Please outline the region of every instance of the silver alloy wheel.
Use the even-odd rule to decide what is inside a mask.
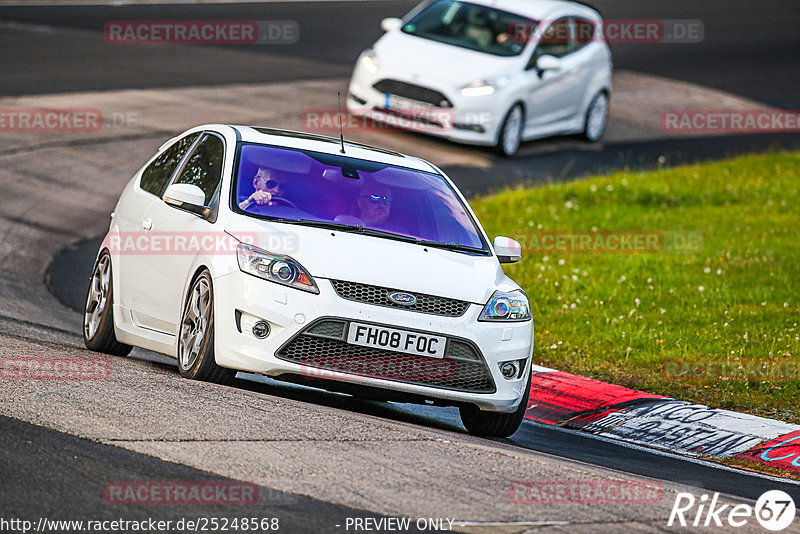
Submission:
[[[105,254],[98,260],[91,279],[84,316],[84,332],[86,339],[93,339],[98,330],[105,309],[107,305],[110,285],[110,257]]]
[[[608,98],[605,93],[599,93],[593,101],[587,114],[586,129],[586,137],[591,141],[595,141],[599,139],[604,129],[607,120],[608,106]]]
[[[179,346],[179,362],[183,370],[189,370],[197,361],[203,341],[206,336],[211,310],[211,293],[208,280],[204,277],[199,277],[193,286],[182,318]]]
[[[520,144],[521,139],[522,117],[522,111],[519,106],[515,106],[509,114],[505,122],[503,133],[503,150],[506,155],[511,155],[515,154]]]

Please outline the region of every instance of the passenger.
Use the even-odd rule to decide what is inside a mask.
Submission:
[[[377,184],[372,186],[368,186],[360,193],[356,203],[361,221],[363,221],[364,225],[373,228],[383,226],[390,214],[392,201],[391,190],[386,186]]]

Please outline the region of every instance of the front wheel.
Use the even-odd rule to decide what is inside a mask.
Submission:
[[[180,328],[178,344],[178,353],[179,373],[185,378],[218,383],[230,383],[236,374],[235,370],[220,367],[215,363],[214,343],[213,287],[209,271],[203,271],[193,282],[184,306]]]
[[[459,408],[462,423],[470,434],[488,437],[508,437],[514,434],[519,427],[525,414],[529,400],[532,374],[529,370],[529,376],[523,397],[517,409],[510,413],[502,413],[482,411],[476,405],[464,405]]]
[[[600,92],[594,97],[587,110],[585,117],[584,129],[583,134],[584,138],[591,142],[595,142],[600,139],[605,129],[607,124],[609,106],[608,95],[604,92]]]
[[[516,153],[522,140],[524,125],[524,112],[521,104],[516,104],[511,109],[506,116],[501,127],[496,148],[503,156],[510,157]]]
[[[116,339],[113,315],[113,291],[111,257],[105,250],[99,256],[94,266],[86,301],[83,322],[83,334],[86,347],[91,350],[117,356],[125,356],[132,350],[132,346],[120,342]]]

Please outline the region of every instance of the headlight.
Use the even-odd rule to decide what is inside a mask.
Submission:
[[[470,84],[461,88],[460,91],[461,95],[465,97],[473,97],[488,96],[501,89],[507,85],[510,79],[507,75],[500,78],[475,80]]]
[[[300,264],[288,256],[272,254],[251,245],[240,243],[237,248],[237,258],[240,269],[244,272],[263,279],[312,293],[319,294],[319,290],[313,278]]]
[[[376,55],[373,49],[370,48],[364,51],[361,55],[360,60],[365,69],[371,74],[376,74],[379,70],[379,68]]]
[[[522,291],[518,290],[513,292],[496,291],[488,302],[484,307],[478,319],[480,321],[525,321],[531,319],[531,315],[528,301],[525,295]]]

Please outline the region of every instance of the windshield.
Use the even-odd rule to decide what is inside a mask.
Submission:
[[[280,219],[284,222],[324,227],[339,227],[346,231],[355,231],[390,238],[488,253],[489,249],[465,206],[445,179],[441,175],[338,155],[253,144],[241,144],[233,188],[234,202],[240,211],[253,216]]]
[[[517,56],[524,50],[527,39],[520,36],[530,36],[536,24],[533,20],[489,7],[453,0],[435,0],[412,18],[402,28],[402,32],[453,45],[499,56]]]

